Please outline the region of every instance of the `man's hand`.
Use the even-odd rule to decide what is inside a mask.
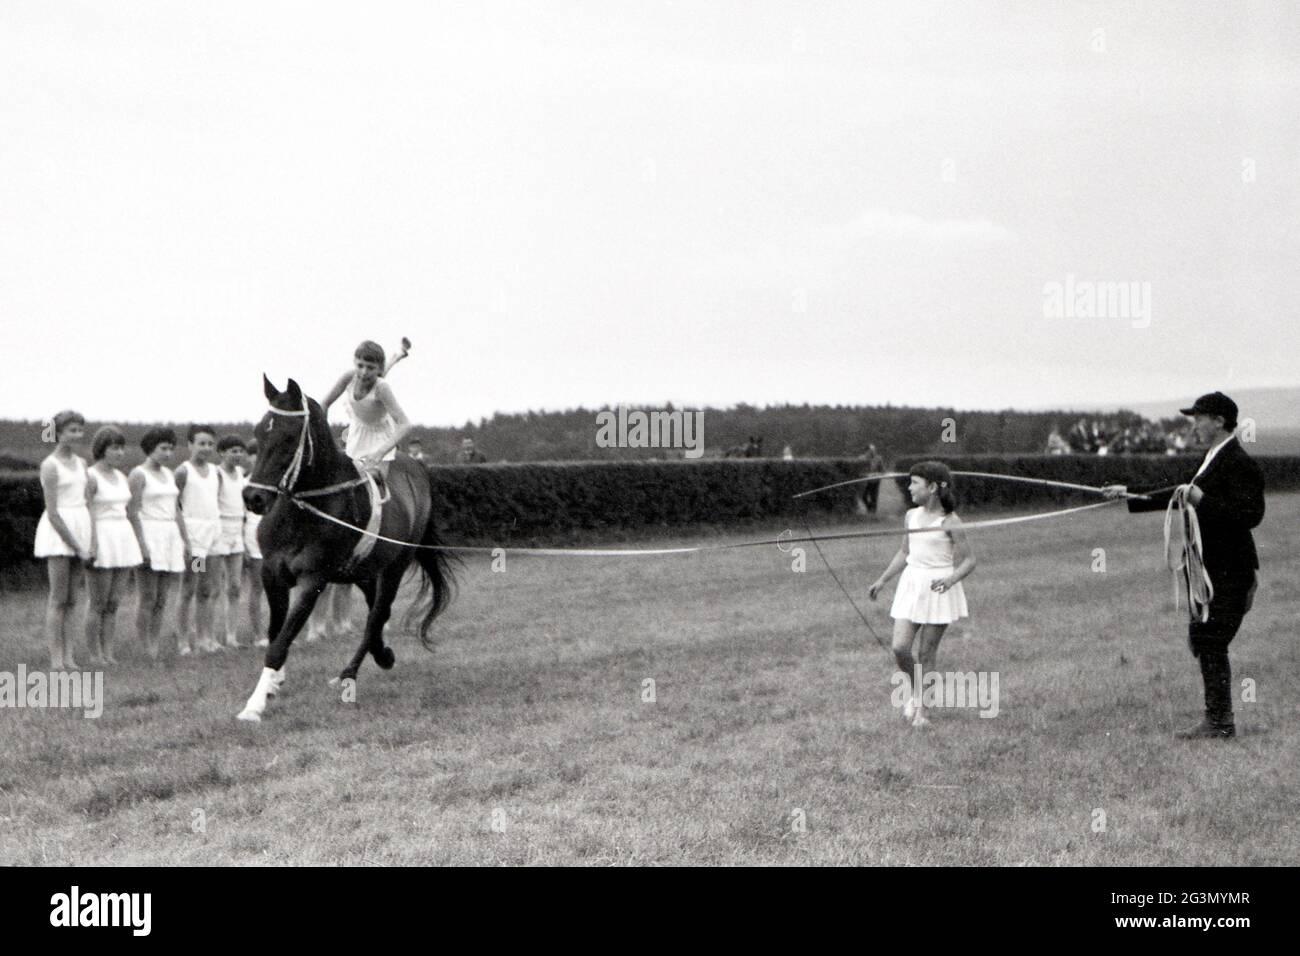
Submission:
[[[883,586],[882,582],[878,579],[869,586],[868,593],[870,600],[875,601],[879,593]]]
[[[1107,499],[1114,499],[1128,496],[1128,490],[1126,485],[1110,485],[1102,488],[1102,494]]]

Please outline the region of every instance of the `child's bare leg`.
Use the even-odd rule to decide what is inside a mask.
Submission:
[[[186,568],[181,574],[180,595],[177,618],[177,641],[178,653],[182,655],[189,654],[193,649],[192,615],[196,589],[198,573],[192,565],[199,559],[191,559],[191,566]]]
[[[85,624],[85,637],[89,662],[93,665],[101,665],[105,662],[101,642],[101,634],[112,574],[111,570],[91,569],[86,572],[88,580],[88,597]]]
[[[110,579],[108,595],[105,604],[103,620],[100,633],[100,644],[106,663],[113,664],[117,662],[113,650],[118,612],[130,570],[122,567],[108,572]]]
[[[197,573],[195,596],[195,631],[198,648],[207,651],[214,651],[220,649],[213,637],[216,597],[219,590],[219,571],[214,567],[221,561],[210,556],[203,561]]]
[[[159,576],[145,567],[136,570],[136,576],[138,603],[136,621],[137,640],[142,644],[150,657],[157,657],[156,630],[153,625],[156,614],[157,593],[159,585]]]
[[[156,657],[160,650],[161,636],[166,614],[167,605],[172,596],[180,586],[180,575],[176,573],[160,573],[154,576],[156,583],[156,596],[151,616],[150,635],[151,656]]]
[[[308,619],[308,631],[305,641],[312,643],[332,636],[330,608],[332,595],[336,585],[327,585],[325,590],[315,604]],[[295,595],[294,602],[298,599]]]
[[[237,553],[223,557],[225,604],[225,641],[228,646],[234,648],[240,647],[237,637],[242,581],[243,554]]]
[[[939,644],[947,628],[947,624],[926,624],[919,627],[919,657],[922,679],[925,675],[936,672],[936,661]],[[924,715],[923,692],[916,695],[917,705],[914,726],[924,726],[930,722]]]
[[[66,654],[66,620],[74,602],[74,591],[72,585],[72,558],[55,556],[46,559],[49,589],[46,613],[46,636],[51,668],[57,670],[76,666],[74,661],[68,660]]]
[[[251,631],[256,644],[267,638],[263,631],[262,618],[263,585],[262,580],[262,559],[249,558],[246,562],[249,572],[249,589],[248,612]]]
[[[918,626],[908,619],[895,619],[891,645],[897,668],[906,675],[910,687],[908,704],[904,707],[904,717],[911,720],[915,702],[920,693],[914,682],[915,661],[911,652]]]
[[[334,598],[332,607],[333,617],[333,631],[336,636],[347,636],[351,629],[351,610],[353,598],[352,584],[342,584],[334,587]]]

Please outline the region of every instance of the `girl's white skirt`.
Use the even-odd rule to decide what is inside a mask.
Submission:
[[[178,528],[174,519],[142,519],[141,524],[145,541],[150,553],[149,568],[156,572],[181,572],[185,570],[184,555],[184,545]]]
[[[105,569],[128,568],[140,565],[143,561],[137,538],[129,521],[122,518],[99,519],[96,526],[96,551],[93,567]]]
[[[53,527],[46,512],[42,512],[35,535],[34,550],[35,557],[40,558],[55,556],[75,557],[75,553]],[[88,508],[84,505],[74,507],[60,508],[59,513],[74,538],[87,552],[91,544],[91,518]]]
[[[901,573],[889,614],[892,618],[909,620],[919,624],[950,624],[969,615],[963,588],[960,582],[944,592],[932,591],[930,586],[933,581],[947,577],[955,571],[952,566],[940,568],[920,568],[909,565]]]
[[[371,426],[354,420],[349,426],[344,452],[354,461],[363,457],[371,456],[377,449],[391,440],[396,430],[391,419],[386,418],[382,424]],[[396,459],[396,448],[391,448],[380,460],[389,461]]]

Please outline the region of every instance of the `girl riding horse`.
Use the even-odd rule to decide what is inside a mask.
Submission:
[[[449,604],[454,583],[447,552],[441,550],[435,526],[430,474],[424,465],[402,455],[388,462],[387,494],[376,533],[366,533],[372,510],[371,480],[337,447],[320,404],[305,396],[292,378],[283,392],[276,389],[264,375],[264,392],[271,407],[253,431],[259,447],[258,463],[243,492],[248,510],[263,517],[257,532],[263,559],[263,582],[270,610],[269,645],[259,683],[238,718],[259,721],[269,699],[280,687],[289,648],[327,583],[357,584],[364,593],[369,608],[361,644],[339,678],[353,680],[367,652],[383,670],[392,668],[396,656],[383,642],[383,632],[405,571],[414,559],[421,573],[421,586],[411,613],[424,608],[418,634],[427,647],[430,624]],[[297,583],[305,586],[290,609],[290,589]]]

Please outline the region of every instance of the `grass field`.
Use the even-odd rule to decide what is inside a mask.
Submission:
[[[259,726],[234,721],[262,665],[253,650],[151,664],[132,658],[106,673],[106,709],[96,721],[64,710],[1,709],[0,862],[26,864],[774,863],[1019,865],[1296,864],[1300,858],[1294,799],[1300,784],[1299,560],[1293,547],[1300,495],[1273,496],[1258,536],[1263,566],[1257,604],[1233,646],[1234,681],[1255,680],[1258,702],[1237,704],[1240,738],[1225,742],[1176,742],[1171,732],[1200,716],[1200,681],[1161,563],[1159,515],[1129,516],[1116,509],[971,535],[980,565],[966,586],[973,617],[944,639],[939,669],[999,673],[1000,715],[984,720],[973,710],[938,712],[928,731],[912,731],[890,705],[891,666],[811,551],[803,574],[776,547],[683,557],[611,560],[510,557],[504,574],[477,557],[462,570],[460,596],[439,624],[439,648],[430,655],[408,634],[394,635],[398,667],[384,674],[367,661],[352,705],[325,683],[344,663],[352,642],[297,643],[290,656],[287,687]],[[0,670],[42,667],[42,593],[1,594]],[[896,545],[892,539],[827,545],[831,564],[862,593]],[[868,613],[883,638],[890,628],[884,599]],[[1105,548],[1106,572],[1093,572],[1094,548]],[[642,700],[645,680],[654,680],[655,702]]]

